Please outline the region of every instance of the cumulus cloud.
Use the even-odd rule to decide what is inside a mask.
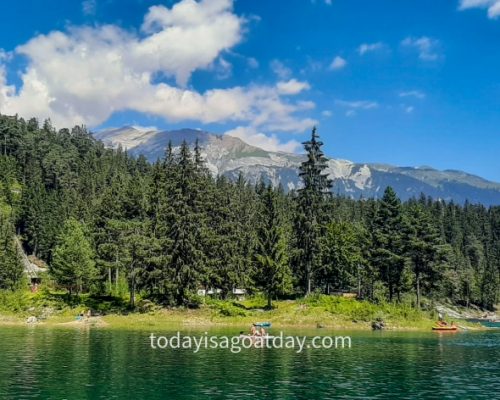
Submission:
[[[361,44],[358,48],[358,52],[360,55],[364,55],[367,53],[377,51],[383,49],[384,45],[382,42],[378,42],[374,43],[365,43]]]
[[[422,91],[416,90],[413,90],[409,91],[404,91],[399,93],[399,97],[413,97],[419,99],[423,99],[427,96]]]
[[[254,127],[248,127],[240,126],[238,127],[226,132],[225,134],[238,138],[251,145],[268,151],[293,153],[298,151],[301,147],[301,145],[297,140],[292,140],[285,142],[280,142],[276,135],[269,136],[259,132]]]
[[[459,8],[460,10],[464,10],[474,8],[480,8],[487,9],[488,17],[494,19],[500,17],[500,0],[461,0]]]
[[[299,81],[295,79],[292,79],[288,81],[282,81],[278,82],[277,87],[278,93],[284,95],[294,95],[298,94],[303,91],[311,88],[308,82]]]
[[[338,70],[342,69],[347,65],[347,61],[343,58],[339,56],[336,56],[332,61],[329,67],[330,70]]]
[[[214,71],[222,77],[231,73],[231,64],[222,57],[224,53],[241,41],[245,21],[233,13],[231,0],[183,0],[172,7],[156,6],[150,8],[144,19],[141,35],[126,31],[114,25],[91,27],[71,27],[65,32],[55,31],[45,35],[38,35],[16,49],[15,53],[26,57],[28,64],[21,76],[22,85],[17,89],[7,83],[5,69],[0,61],[0,112],[44,119],[50,117],[55,125],[60,127],[84,123],[91,127],[101,124],[117,111],[131,110],[161,117],[171,122],[196,121],[203,123],[238,121],[249,123],[255,128],[295,132],[310,128],[316,121],[294,115],[308,108],[303,103],[286,100],[277,85],[249,85],[222,89],[214,88],[201,93],[186,87],[193,71],[203,69]],[[158,81],[157,76],[173,77],[177,85]]]
[[[440,41],[424,36],[423,37],[417,38],[409,37],[403,40],[401,43],[403,46],[416,49],[418,52],[420,59],[424,61],[434,61],[440,58],[439,49]]]

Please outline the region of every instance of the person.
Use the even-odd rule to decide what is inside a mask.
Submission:
[[[264,327],[261,327],[260,332],[260,336],[264,337],[264,336],[268,335],[267,334],[265,330]]]
[[[258,333],[256,328],[254,324],[252,324],[250,334],[252,336],[257,336],[257,332]]]
[[[87,313],[86,317],[87,315],[87,320],[90,319],[91,315],[92,315],[91,310],[92,309],[88,309]]]

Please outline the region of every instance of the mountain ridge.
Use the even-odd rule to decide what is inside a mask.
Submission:
[[[300,188],[300,180],[297,173],[298,167],[304,158],[304,154],[268,151],[249,144],[236,137],[214,134],[207,131],[187,128],[169,131],[160,131],[152,129],[142,129],[132,126],[127,126],[120,128],[113,128],[94,133],[94,137],[109,147],[116,148],[120,146],[136,157],[141,154],[153,162],[162,157],[169,140],[177,148],[184,140],[192,144],[198,139],[208,167],[213,175],[223,175],[235,179],[241,172],[250,182],[257,182],[261,177],[275,185],[282,184],[287,191]],[[410,167],[399,167],[384,163],[355,163],[348,160],[329,158],[327,172],[333,183],[332,192],[354,198],[367,197],[380,198],[386,186],[392,186],[403,201],[423,193],[434,198],[461,203],[467,201],[486,205],[500,205],[500,184],[466,172],[452,169],[438,170],[428,166]]]

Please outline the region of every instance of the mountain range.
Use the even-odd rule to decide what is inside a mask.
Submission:
[[[143,155],[152,162],[162,157],[170,140],[174,147],[179,146],[184,140],[191,144],[198,140],[202,149],[202,155],[213,175],[224,175],[234,179],[241,173],[251,182],[257,182],[261,177],[275,185],[281,184],[286,190],[292,190],[301,186],[297,168],[306,157],[302,154],[267,151],[248,144],[238,138],[226,135],[218,135],[201,130],[187,129],[168,131],[149,130],[130,126],[120,128],[103,130],[94,134],[95,138],[102,141],[106,146],[114,148],[121,147],[133,156]],[[500,204],[500,184],[486,180],[480,177],[457,170],[446,170],[442,171],[429,167],[399,167],[385,164],[357,163],[345,160],[329,158],[327,171],[333,182],[332,191],[337,194],[358,198],[380,197],[387,186],[392,186],[402,200],[417,197],[422,193],[433,198],[463,203],[467,200],[472,203],[479,203],[487,206]]]

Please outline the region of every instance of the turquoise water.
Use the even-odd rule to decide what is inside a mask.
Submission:
[[[245,349],[236,355],[225,349],[205,349],[194,355],[193,350],[151,349],[149,333],[136,331],[29,328],[10,328],[0,328],[0,399],[266,399],[377,398],[381,399],[440,398],[487,399],[498,398],[500,391],[500,332],[441,334],[437,333],[351,333],[352,349],[306,349],[298,355],[295,350],[273,349]],[[348,335],[349,333],[318,330],[285,332],[286,334],[331,335]],[[219,331],[210,333],[233,335],[239,333],[232,331]],[[170,332],[155,332],[159,335],[170,336]]]

